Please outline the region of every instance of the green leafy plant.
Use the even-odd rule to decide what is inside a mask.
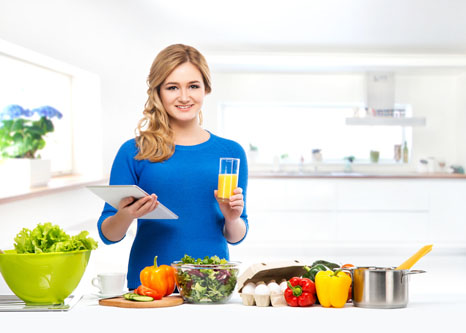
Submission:
[[[355,159],[355,157],[353,156],[348,156],[343,158],[345,159],[343,160],[347,160],[349,163],[353,163]]]
[[[70,236],[57,225],[53,225],[49,222],[41,224],[40,223],[32,230],[24,228],[16,235],[14,247],[15,247],[17,253],[39,253],[62,252],[69,252],[83,250],[92,250],[98,248],[98,243],[93,238],[89,237],[88,238],[89,232],[85,231],[80,232],[78,235]]]
[[[252,151],[258,151],[258,147],[250,143],[249,144],[249,150]]]
[[[54,126],[52,120],[54,117],[61,119],[62,115],[59,111],[50,106],[43,106],[32,110],[24,109],[20,105],[13,104],[5,107],[0,113],[0,156],[3,158],[40,158],[37,152],[45,147],[46,143],[45,139],[45,135],[54,131]]]

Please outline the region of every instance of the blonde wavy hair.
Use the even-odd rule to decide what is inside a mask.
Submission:
[[[143,117],[139,122],[136,131],[136,141],[139,151],[134,159],[141,160],[147,159],[152,162],[160,162],[166,160],[172,156],[175,150],[174,137],[173,131],[170,126],[169,117],[162,103],[160,96],[160,87],[173,70],[180,65],[189,62],[196,66],[202,74],[205,88],[205,94],[211,93],[211,84],[210,71],[204,56],[196,49],[190,46],[179,44],[175,44],[167,47],[160,52],[153,61],[147,81],[148,87],[147,92],[148,96],[143,113]],[[202,124],[202,115],[200,111],[199,116],[199,123]]]

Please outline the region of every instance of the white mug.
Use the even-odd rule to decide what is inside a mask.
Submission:
[[[124,292],[126,273],[102,273],[94,277],[91,282],[93,286],[99,289],[101,294],[105,295],[122,293]]]

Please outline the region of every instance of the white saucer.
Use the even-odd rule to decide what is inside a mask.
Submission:
[[[114,297],[121,296],[126,293],[128,292],[127,288],[126,290],[122,290],[121,292],[117,293],[106,294],[102,294],[100,291],[95,294],[100,298],[110,298]]]

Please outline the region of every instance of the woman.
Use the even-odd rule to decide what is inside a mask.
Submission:
[[[111,171],[110,184],[115,185],[135,184],[151,194],[134,202],[131,197],[121,200],[117,210],[106,203],[98,223],[99,234],[104,243],[109,244],[120,241],[125,235],[133,220],[138,219],[137,233],[130,254],[128,269],[128,289],[134,289],[140,285],[139,273],[144,267],[152,265],[154,256],[158,255],[158,263],[170,265],[174,261],[179,260],[186,254],[196,258],[215,255],[229,259],[227,243],[238,244],[247,235],[248,225],[245,203],[248,170],[245,152],[236,142],[218,137],[201,127],[202,118],[201,109],[205,95],[211,92],[210,72],[204,57],[193,47],[177,44],[166,48],[159,53],[152,64],[148,80],[148,98],[134,139],[129,140],[122,145],[115,158]],[[220,157],[232,157],[241,159],[238,185],[228,203],[218,201],[216,193]],[[139,218],[156,209],[159,200],[179,216],[179,220],[148,220]]]

